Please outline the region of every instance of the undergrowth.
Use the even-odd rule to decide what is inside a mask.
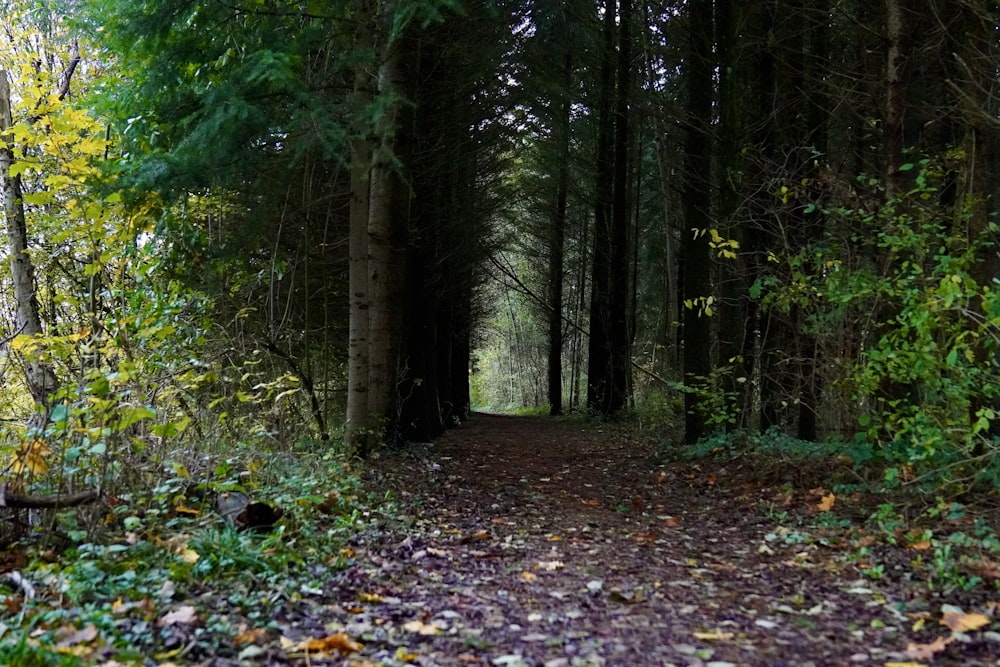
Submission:
[[[929,592],[969,591],[973,589],[1000,590],[1000,535],[995,492],[949,494],[940,477],[900,477],[899,468],[891,465],[861,437],[851,441],[805,442],[772,429],[765,433],[738,431],[717,434],[690,446],[668,448],[664,456],[673,460],[693,462],[715,460],[732,475],[731,483],[742,483],[757,489],[763,498],[763,511],[776,526],[768,539],[805,544],[847,544],[847,558],[865,578],[878,580],[906,571],[906,576]]]
[[[324,442],[304,442],[292,452],[274,453],[236,449],[201,479],[194,479],[185,465],[178,464],[146,497],[108,497],[87,521],[79,512],[65,509],[48,518],[53,529],[28,535],[6,553],[7,566],[24,579],[22,584],[7,576],[5,604],[0,609],[0,664],[16,666],[85,664],[102,659],[133,665],[150,656],[162,661],[217,652],[228,643],[235,656],[238,648],[234,638],[250,631],[271,629],[276,607],[322,589],[325,579],[351,563],[352,552],[346,545],[351,536],[383,520],[391,511],[391,500],[367,495],[353,469]],[[239,493],[281,509],[283,517],[265,532],[240,529],[216,510],[218,493]],[[164,622],[171,613],[195,613],[199,622],[186,627]]]

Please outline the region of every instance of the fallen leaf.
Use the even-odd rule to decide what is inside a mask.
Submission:
[[[969,567],[980,576],[985,579],[1000,579],[1000,565],[986,557],[983,556],[977,561],[969,563]]]
[[[565,567],[565,563],[561,561],[542,561],[537,563],[536,567],[542,569],[546,571],[554,571]]]
[[[383,600],[382,596],[372,593],[361,592],[358,596],[359,601],[369,603],[381,603]]]
[[[409,652],[407,648],[402,646],[397,648],[395,655],[395,659],[402,662],[406,663],[410,663],[415,661],[419,656],[419,655],[415,653]]]
[[[254,628],[238,633],[234,639],[235,644],[238,646],[253,644],[262,644],[268,642],[268,632],[263,628]]]
[[[345,633],[337,633],[321,638],[315,638],[307,640],[300,644],[300,650],[304,650],[309,653],[323,653],[328,654],[335,651],[344,655],[359,651],[363,648],[361,644],[354,641]]]
[[[945,626],[954,632],[965,632],[978,629],[990,623],[990,619],[985,615],[977,613],[964,613],[947,611],[943,613],[940,624]]]
[[[668,516],[664,521],[664,525],[669,528],[677,527],[681,525],[681,520],[676,517]]]
[[[344,633],[336,633],[322,638],[311,638],[297,642],[285,636],[279,638],[280,647],[287,652],[291,653],[302,652],[313,654],[328,654],[335,651],[345,655],[363,649],[362,645],[354,641]]]
[[[436,625],[430,624],[426,624],[418,620],[413,620],[403,625],[404,630],[413,633],[425,636],[430,636],[439,634],[441,630]]]
[[[157,621],[157,626],[162,627],[173,625],[188,625],[197,622],[197,613],[194,607],[189,605],[184,605],[173,611],[166,614]]]
[[[55,645],[58,648],[67,648],[76,645],[90,642],[97,638],[98,634],[94,625],[88,625],[80,630],[72,626],[67,626],[58,630],[56,634],[59,638]]]
[[[538,578],[534,573],[527,571],[522,571],[520,574],[520,578],[526,581],[532,581]]]
[[[927,644],[908,643],[906,650],[904,652],[905,655],[916,660],[933,660],[935,654],[945,650],[949,643],[955,640],[951,637],[938,637],[934,642]]]
[[[177,553],[183,562],[190,564],[194,564],[200,559],[200,555],[194,550],[189,548],[186,548]]]
[[[728,640],[734,638],[734,633],[723,631],[719,629],[708,631],[691,633],[696,638],[702,640]]]
[[[887,662],[883,667],[927,667],[924,663],[916,662]]]
[[[828,495],[824,495],[821,499],[817,506],[817,509],[822,512],[826,512],[832,510],[836,500],[836,497],[834,493],[829,493]]]

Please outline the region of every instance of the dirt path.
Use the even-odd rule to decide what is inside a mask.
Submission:
[[[365,648],[333,664],[373,665],[624,666],[665,665],[877,665],[914,660],[902,653],[910,642],[927,644],[948,631],[929,619],[921,632],[914,631],[915,620],[930,611],[884,581],[872,582],[849,562],[849,550],[795,531],[775,531],[777,523],[765,513],[767,490],[741,490],[719,478],[726,472],[676,464],[657,468],[647,447],[616,429],[566,421],[479,415],[436,442],[381,457],[369,473],[375,484],[392,490],[409,517],[409,525],[360,539],[354,548],[358,564],[340,576],[333,603],[314,622],[358,640]],[[952,643],[933,664],[996,664],[998,645],[976,640]]]

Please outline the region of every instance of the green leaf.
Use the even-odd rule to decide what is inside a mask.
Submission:
[[[136,406],[138,407],[125,408],[120,411],[118,417],[118,428],[123,430],[145,419],[155,418],[156,412],[150,408],[143,406]]]
[[[905,163],[905,164],[899,166],[899,171],[903,172],[912,170],[913,169],[915,165],[912,163]]]

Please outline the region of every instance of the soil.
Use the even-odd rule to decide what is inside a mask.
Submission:
[[[843,525],[826,530],[816,509],[827,495],[824,489],[794,491],[759,483],[752,472],[709,462],[659,462],[656,447],[619,427],[568,420],[477,414],[438,440],[383,454],[365,472],[370,484],[391,493],[405,514],[398,524],[358,536],[349,553],[354,565],[339,573],[319,599],[284,617],[290,639],[325,637],[311,654],[284,653],[300,665],[487,665],[512,667],[796,665],[807,666],[914,664],[1000,665],[1000,635],[986,626],[956,633],[941,623],[944,614],[976,610],[992,614],[997,605],[952,591],[929,592],[907,574],[917,551],[873,545],[868,555]],[[864,572],[881,565],[879,578]]]

